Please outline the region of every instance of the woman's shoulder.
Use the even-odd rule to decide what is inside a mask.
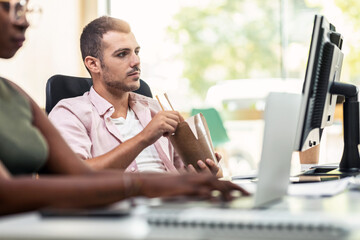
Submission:
[[[23,96],[28,99],[30,99],[29,95],[25,92],[22,88],[12,81],[2,77],[0,77],[0,84],[2,85],[0,89],[3,91],[4,94],[4,91],[9,92],[15,92],[19,93]]]
[[[11,90],[17,90],[17,91],[21,88],[13,82],[5,78],[1,77],[0,78],[0,83],[2,86],[2,90],[4,90],[4,89],[8,91]]]

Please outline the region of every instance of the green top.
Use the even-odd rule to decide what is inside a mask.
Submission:
[[[0,160],[12,174],[27,174],[36,172],[45,164],[48,154],[48,147],[46,141],[38,129],[32,125],[33,119],[31,105],[25,97],[18,92],[4,79],[0,78]]]

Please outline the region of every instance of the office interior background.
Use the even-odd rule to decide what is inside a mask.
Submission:
[[[129,22],[141,48],[142,77],[150,86],[154,95],[161,95],[166,92],[174,108],[188,117],[193,108],[204,108],[213,107],[219,112],[230,140],[216,147],[224,157],[223,166],[226,174],[240,174],[256,169],[260,156],[264,123],[262,117],[267,93],[271,91],[301,92],[306,68],[314,17],[315,14],[323,14],[344,35],[343,51],[345,55],[341,77],[341,81],[358,84],[360,80],[360,62],[358,58],[360,51],[360,17],[354,9],[360,9],[360,3],[355,0],[206,0],[199,1],[183,0],[47,0],[30,0],[31,4],[40,6],[42,10],[41,16],[31,16],[33,24],[27,31],[27,40],[24,46],[12,60],[0,60],[1,75],[13,81],[25,89],[41,107],[45,107],[45,87],[47,79],[55,74],[60,74],[89,77],[82,62],[79,47],[79,40],[82,29],[89,21],[103,14],[123,19]],[[336,118],[333,125],[325,130],[320,152],[320,163],[339,162],[342,153],[337,146],[342,145],[341,105],[336,111]],[[299,161],[294,154],[294,162]]]

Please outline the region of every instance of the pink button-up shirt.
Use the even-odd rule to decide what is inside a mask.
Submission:
[[[64,99],[57,104],[49,114],[49,118],[57,128],[70,146],[74,151],[85,159],[96,157],[105,154],[116,147],[123,142],[121,134],[110,118],[114,111],[114,107],[109,102],[103,98],[91,87],[90,91],[79,97]],[[129,106],[134,112],[143,127],[149,123],[157,112],[161,110],[159,104],[153,99],[131,92],[129,98]],[[167,137],[160,137],[154,144],[159,156],[168,172],[175,172],[184,166],[180,158],[175,152],[173,147]],[[135,172],[138,170],[135,159],[127,168],[126,171]]]

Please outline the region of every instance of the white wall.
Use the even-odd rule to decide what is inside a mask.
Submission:
[[[45,107],[45,87],[47,79],[51,76],[57,73],[80,76],[86,74],[82,65],[79,47],[79,40],[81,29],[81,4],[80,0],[31,0],[32,4],[37,4],[41,6],[43,10],[42,16],[37,26],[29,28],[26,35],[27,40],[24,45],[12,59],[8,60],[0,59],[0,75],[13,81],[22,87],[41,107]]]

